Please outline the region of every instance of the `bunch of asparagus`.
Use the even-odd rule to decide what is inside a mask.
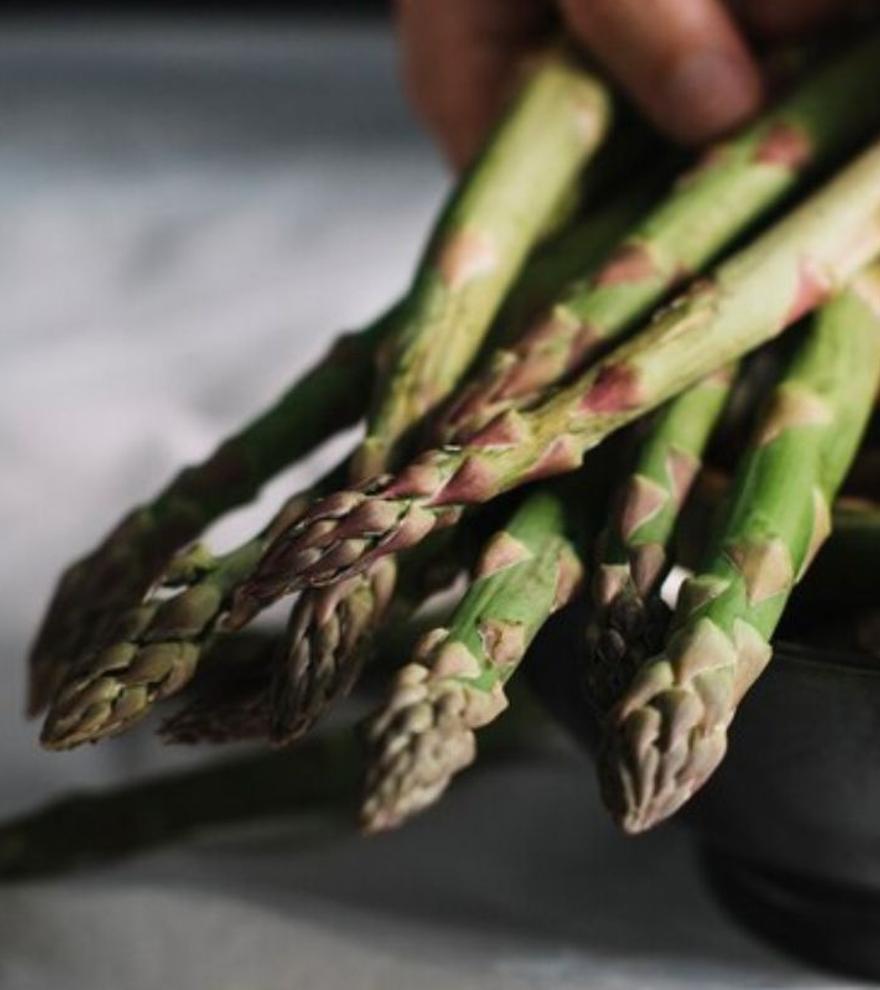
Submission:
[[[641,831],[668,817],[702,786],[723,757],[735,709],[772,656],[771,641],[790,599],[834,588],[834,559],[872,543],[880,518],[867,489],[841,507],[835,500],[864,441],[880,379],[880,106],[869,96],[880,82],[880,37],[872,37],[814,67],[759,119],[665,183],[665,162],[676,159],[655,140],[633,141],[603,80],[562,47],[536,58],[479,159],[453,190],[404,297],[364,330],[346,335],[270,409],[123,519],[95,550],[64,572],[30,656],[30,713],[46,712],[42,744],[61,750],[123,732],[175,695],[185,703],[160,729],[170,743],[262,739],[283,747],[299,741],[369,668],[391,686],[366,728],[366,789],[360,818],[366,831],[390,828],[433,803],[476,754],[476,734],[508,708],[507,686],[550,616],[578,598],[590,601],[579,662],[585,692],[605,731],[598,764],[607,807],[625,830]],[[294,493],[255,537],[220,557],[194,541],[221,514],[253,497],[267,480],[332,435],[360,420],[365,434],[350,456],[305,492]],[[232,664],[218,650],[269,605],[294,594],[289,623],[272,647]],[[401,641],[436,591],[453,587],[466,571],[465,591],[390,671]],[[674,601],[667,578],[684,564],[690,571]],[[860,583],[870,604],[871,572],[865,566]],[[755,373],[755,350],[774,378]],[[733,466],[720,482],[715,460]]]

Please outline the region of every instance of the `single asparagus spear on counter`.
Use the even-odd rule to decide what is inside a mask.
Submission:
[[[476,567],[472,584],[446,626],[429,631],[415,648],[413,660],[396,675],[389,699],[367,726],[371,759],[361,821],[368,832],[390,828],[433,803],[446,788],[453,776],[475,758],[474,730],[488,724],[508,705],[504,687],[547,617],[569,601],[582,578],[582,566],[568,534],[567,512],[562,496],[551,490],[537,490],[515,511],[506,527],[490,540]]]
[[[677,283],[699,271],[747,227],[823,165],[869,133],[880,118],[880,107],[862,98],[867,87],[880,85],[880,38],[874,37],[801,82],[787,98],[734,138],[711,149],[698,167],[678,181],[671,194],[636,224],[596,273],[583,275],[555,297],[511,347],[498,349],[489,357],[483,370],[454,397],[440,423],[440,439],[459,443],[500,412],[518,404],[582,365],[589,354],[643,317]]]
[[[201,552],[184,554],[181,566],[172,565],[172,579],[191,578],[191,583],[167,599],[156,598],[120,611],[100,642],[70,665],[52,699],[41,734],[41,744],[50,749],[66,749],[124,731],[143,718],[155,703],[179,692],[193,677],[205,646],[211,642],[230,604],[232,591],[251,573],[272,536],[305,510],[316,492],[331,490],[345,475],[345,465],[335,467],[309,491],[290,497],[262,533],[215,560]]]
[[[628,423],[783,331],[825,300],[880,250],[880,143],[876,143],[778,224],[717,268],[713,276],[698,282],[655,318],[645,330],[533,409],[503,413],[463,446],[450,446],[425,452],[395,477],[380,477],[357,490],[341,491],[318,502],[302,520],[278,536],[236,597],[261,602],[305,586],[328,584],[358,573],[383,556],[416,545],[432,531],[456,523],[467,506],[484,502],[525,482],[575,469],[585,452]]]
[[[59,873],[76,867],[109,861],[186,839],[192,835],[249,823],[322,812],[343,821],[350,808],[350,796],[357,785],[359,767],[358,748],[350,730],[336,730],[333,734],[307,741],[299,752],[255,755],[233,762],[171,773],[166,776],[101,792],[78,794],[56,801],[45,808],[0,825],[0,878],[8,880]]]
[[[399,330],[383,349],[368,433],[356,459],[355,474],[366,478],[386,469],[390,454],[411,427],[450,393],[478,352],[491,322],[528,254],[564,201],[570,198],[582,168],[603,141],[612,117],[608,89],[566,54],[555,51],[536,58],[522,88],[488,140],[480,157],[455,189],[431,237],[403,307]],[[438,349],[437,337],[446,345]]]
[[[346,828],[362,768],[359,740],[348,724],[306,739],[296,750],[242,757],[234,761],[170,773],[156,778],[103,791],[71,795],[38,810],[0,824],[0,880],[54,875],[79,867],[104,863],[207,833],[212,834],[241,825],[278,820],[294,823],[306,816],[321,816],[322,835],[330,822]],[[545,752],[554,745],[543,709],[519,691],[511,715],[483,735],[481,767],[497,767],[525,753]]]
[[[377,347],[394,323],[394,309],[364,330],[340,337],[324,358],[287,390],[272,407],[222,443],[207,460],[183,470],[151,500],[129,512],[92,552],[69,567],[62,575],[31,650],[28,713],[35,716],[44,709],[69,664],[99,635],[105,619],[138,602],[163,573],[173,555],[227,511],[250,501],[269,478],[363,416],[373,375],[372,360]]]
[[[639,447],[634,466],[622,486],[610,520],[599,540],[599,560],[593,575],[593,610],[587,633],[587,655],[584,669],[587,697],[600,713],[607,711],[620,696],[641,664],[661,647],[669,612],[659,597],[659,586],[666,573],[667,547],[700,466],[705,448],[724,408],[732,381],[732,369],[721,369],[673,399],[660,412]]]
[[[644,665],[609,717],[600,767],[603,795],[615,819],[628,832],[641,832],[671,815],[700,788],[724,757],[728,728],[741,699],[772,656],[769,641],[793,590],[831,529],[831,503],[857,451],[880,379],[880,265],[873,265],[821,311],[776,390],[739,469],[729,505],[698,573],[683,585],[665,650]]]

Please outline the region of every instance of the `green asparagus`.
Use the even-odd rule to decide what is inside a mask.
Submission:
[[[666,549],[701,462],[703,452],[728,397],[732,374],[725,368],[677,396],[662,410],[639,449],[635,465],[620,490],[611,520],[600,538],[601,553],[593,578],[594,613],[589,624],[585,679],[588,698],[600,712],[608,711],[642,663],[660,647],[668,615],[657,593],[666,569]]]
[[[31,650],[28,712],[35,716],[44,709],[68,666],[100,638],[116,613],[137,603],[165,569],[171,557],[223,513],[250,500],[270,477],[363,416],[373,381],[375,351],[402,327],[408,342],[397,349],[400,360],[418,362],[418,336],[444,319],[458,329],[466,327],[459,307],[466,305],[475,327],[491,316],[526,252],[573,185],[575,174],[600,140],[607,126],[608,104],[600,85],[559,59],[539,69],[471,178],[460,188],[436,234],[409,296],[364,331],[343,336],[326,357],[287,391],[277,403],[224,443],[205,461],[184,470],[150,501],[130,512],[91,553],[69,567],[60,580]],[[382,403],[392,422],[420,412]],[[528,268],[520,276],[521,293],[528,295]],[[456,361],[460,370],[470,361],[463,351]],[[495,272],[486,271],[487,261],[498,262]],[[426,383],[416,374],[415,389]],[[524,216],[522,202],[531,199]],[[461,372],[449,367],[453,379]]]
[[[460,443],[501,412],[518,404],[579,367],[600,345],[619,335],[647,313],[675,284],[699,271],[749,225],[801,184],[820,166],[870,132],[880,118],[880,106],[861,97],[868,87],[880,84],[880,37],[874,37],[802,82],[789,97],[733,138],[709,150],[698,167],[678,181],[670,196],[645,216],[624,238],[597,272],[582,276],[557,295],[509,349],[501,348],[491,355],[482,371],[455,396],[440,427],[440,439]]]
[[[525,482],[575,469],[585,452],[619,429],[714,371],[729,364],[811,312],[880,250],[880,146],[878,142],[777,225],[718,267],[712,278],[700,280],[653,320],[647,329],[530,411],[502,413],[464,446],[449,446],[424,453],[394,478],[381,477],[357,490],[339,492],[317,503],[304,519],[279,536],[268,549],[254,575],[237,591],[237,598],[260,601],[310,585],[330,584],[362,571],[380,557],[417,544],[434,530],[457,522],[464,508],[490,499]]]
[[[611,119],[610,100],[605,86],[564,54],[552,53],[538,59],[520,92],[486,144],[483,153],[454,192],[431,237],[402,310],[400,327],[382,352],[369,429],[356,459],[355,476],[368,478],[386,469],[391,453],[411,427],[448,395],[478,352],[488,328],[527,255],[564,199],[569,197],[581,169],[602,142]],[[438,349],[437,337],[446,344]]]
[[[475,730],[488,724],[508,705],[504,687],[547,617],[570,600],[582,577],[582,565],[567,534],[568,525],[562,497],[541,489],[528,497],[506,525],[488,544],[477,565],[472,584],[447,625],[428,632],[417,646],[412,661],[397,674],[388,701],[370,722],[366,732],[372,755],[361,822],[368,832],[390,828],[433,803],[447,787],[452,777],[475,757]]]
[[[326,438],[356,422],[363,414],[372,374],[372,358],[380,340],[386,336],[394,322],[395,308],[361,332],[343,336],[331,347],[329,354],[293,385],[273,406],[224,442],[206,461],[183,470],[151,500],[130,512],[90,554],[70,566],[60,580],[31,650],[28,713],[37,716],[45,707],[69,664],[101,633],[102,624],[115,613],[137,603],[165,569],[173,555],[225,512],[250,500],[271,476],[317,447]]]
[[[600,765],[603,794],[614,817],[627,832],[641,832],[671,815],[701,787],[723,758],[727,744],[727,730],[741,699],[771,658],[770,640],[794,585],[801,578],[831,529],[831,503],[857,451],[880,379],[880,264],[868,269],[821,312],[777,389],[738,471],[732,497],[702,565],[682,589],[665,650],[644,665],[610,716]]]
[[[289,498],[262,533],[214,561],[198,552],[198,567],[192,568],[193,554],[185,553],[182,567],[172,569],[178,578],[191,577],[193,582],[168,599],[150,598],[145,603],[120,611],[103,639],[70,666],[52,698],[41,736],[41,743],[49,749],[65,749],[119,733],[141,720],[155,703],[179,692],[193,677],[205,646],[211,642],[230,604],[232,592],[253,569],[273,535],[284,528],[305,509],[316,492],[329,490],[344,474],[343,465],[332,470],[309,491]]]
[[[564,199],[571,195],[577,174],[605,136],[611,109],[603,86],[562,56],[543,58],[486,145],[483,155],[454,193],[437,226],[403,307],[401,320],[380,361],[366,436],[353,460],[350,483],[355,485],[390,467],[401,443],[429,410],[456,386],[486,337],[498,308],[529,252]],[[302,735],[332,702],[349,690],[360,669],[366,643],[386,614],[397,582],[397,561],[390,557],[330,589],[307,589],[294,605],[273,683],[272,736],[279,743]],[[251,617],[254,609],[235,608],[230,621],[239,625]]]

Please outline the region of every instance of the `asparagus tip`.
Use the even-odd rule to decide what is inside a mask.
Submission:
[[[683,714],[677,701],[687,705],[689,700],[683,695],[678,698],[665,698],[670,703],[662,715],[659,706],[634,710],[617,724],[607,738],[599,759],[600,784],[603,799],[615,822],[626,834],[636,835],[655,827],[673,815],[701,788],[723,759],[727,746],[726,730],[720,726],[707,733],[696,732],[682,733],[677,731],[677,723]]]
[[[410,663],[399,672],[389,701],[368,724],[366,734],[372,754],[366,785],[366,795],[361,811],[361,827],[368,834],[394,828],[435,802],[458,772],[472,763],[476,755],[476,740],[468,716],[468,697],[464,686],[446,678],[432,679],[430,671],[421,663]]]

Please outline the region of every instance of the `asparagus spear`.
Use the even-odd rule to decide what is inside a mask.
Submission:
[[[246,739],[272,739],[277,743],[285,744],[299,738],[314,722],[327,703],[326,686],[338,683],[338,676],[334,671],[327,674],[319,663],[306,664],[296,679],[291,678],[291,693],[297,710],[285,714],[284,723],[290,732],[289,736],[272,735],[273,701],[270,689],[278,662],[278,643],[256,634],[241,633],[233,637],[221,637],[200,666],[198,677],[187,687],[188,703],[179,711],[164,721],[159,731],[164,740],[171,743],[230,742]],[[426,560],[423,554],[406,562],[390,619],[375,630],[376,642],[370,644],[370,652],[381,657],[406,655],[424,625],[424,617],[417,615],[418,607],[436,589],[448,586],[462,568],[463,558],[457,545],[450,544]],[[369,669],[373,679],[384,679],[387,670],[385,664],[375,664]],[[360,666],[349,656],[349,665],[360,671]],[[330,650],[330,660],[342,654]],[[321,655],[316,648],[311,657]]]
[[[359,489],[339,492],[317,503],[304,518],[273,541],[253,576],[237,591],[237,598],[264,601],[305,586],[332,583],[358,573],[383,556],[415,545],[435,529],[455,524],[466,506],[484,502],[525,482],[576,469],[586,451],[629,422],[771,338],[815,308],[880,250],[880,146],[878,142],[777,225],[718,267],[712,278],[698,281],[638,335],[533,409],[503,413],[463,446],[449,446],[425,452],[396,477],[380,477]]]
[[[205,677],[206,671],[194,682],[192,689],[194,696],[183,708],[162,722],[158,733],[164,742],[172,744],[223,743],[268,739],[271,714],[268,687],[272,663],[276,648],[275,640],[252,637],[257,641],[246,645],[251,647],[244,658],[212,677]],[[224,641],[235,643],[240,637],[233,637]],[[222,668],[225,664],[213,663]]]
[[[668,619],[666,608],[656,593],[666,569],[666,549],[701,462],[702,454],[728,397],[732,377],[730,369],[724,369],[678,395],[660,413],[639,450],[635,465],[622,487],[610,522],[600,538],[600,559],[593,578],[594,614],[589,625],[585,679],[588,697],[600,712],[607,711],[645,660],[659,647]]]
[[[252,499],[264,482],[286,466],[316,448],[323,440],[356,422],[364,414],[365,396],[372,378],[371,357],[394,323],[395,308],[363,330],[338,338],[327,355],[293,385],[271,407],[225,441],[207,460],[183,470],[151,500],[129,512],[92,552],[69,567],[62,575],[31,650],[28,713],[33,716],[43,710],[69,663],[80,654],[97,633],[105,617],[136,603],[163,572],[171,557],[223,513]]]
[[[761,673],[772,655],[769,642],[795,583],[803,575],[831,528],[830,506],[859,446],[880,377],[880,265],[874,265],[823,309],[778,387],[738,472],[731,501],[701,568],[682,588],[666,649],[643,667],[609,718],[600,769],[604,798],[616,820],[628,832],[641,832],[671,815],[701,787],[724,757],[729,726],[741,698]]]
[[[108,644],[85,656],[72,667],[50,705],[41,737],[42,745],[52,749],[64,749],[120,732],[141,719],[154,703],[180,691],[193,676],[203,648],[214,633],[230,589],[253,569],[261,549],[261,540],[254,539],[226,556],[199,581],[161,604],[149,603],[123,614],[123,621],[114,629]]]
[[[434,234],[404,307],[404,315],[389,352],[382,355],[374,408],[369,418],[367,435],[353,463],[351,481],[355,484],[388,467],[395,446],[424,412],[457,383],[489,329],[492,319],[526,254],[570,189],[580,167],[598,146],[607,126],[610,108],[602,86],[562,58],[552,58],[540,65],[490,140],[480,162],[457,189]],[[360,670],[365,644],[384,617],[392,598],[397,577],[395,560],[391,557],[331,588],[307,590],[294,605],[273,681],[272,739],[286,743],[304,733],[333,701],[348,692]],[[232,623],[239,626],[254,614],[239,608],[233,613]],[[523,191],[530,190],[528,209],[523,204]],[[540,174],[541,182],[537,197],[532,187]]]
[[[277,742],[288,742],[304,733],[331,702],[347,692],[358,672],[364,644],[385,615],[395,585],[391,564],[384,564],[372,573],[357,576],[342,589],[319,590],[302,596],[291,614],[288,636],[280,651],[274,688],[274,706],[278,713],[273,734]],[[75,741],[81,742],[80,728],[90,739],[124,730],[142,718],[155,701],[167,699],[187,682],[199,660],[203,644],[210,641],[222,616],[230,628],[238,628],[252,617],[252,613],[223,616],[229,603],[226,584],[216,609],[189,623],[183,656],[160,676],[151,670],[146,683],[137,675],[140,651],[128,637],[131,624],[124,621],[121,643],[111,627],[105,638],[111,644],[103,650],[88,650],[67,679],[63,704],[56,706],[63,716],[48,721],[54,727],[44,735],[48,745],[62,726],[76,725]],[[601,214],[597,223],[578,223],[554,246],[551,240],[539,264],[528,264],[518,283],[520,296],[527,297],[552,279],[554,269],[573,263],[562,247],[579,250],[585,256],[599,253],[628,218],[628,205],[614,204]],[[280,421],[274,414],[251,426],[247,435],[255,445],[283,440]],[[352,337],[364,366],[376,342],[389,332],[389,320]],[[116,699],[95,723],[88,719],[80,723],[82,707],[98,691]],[[255,549],[288,519],[302,497],[290,501],[287,517],[278,517],[268,531],[242,552],[250,561]],[[161,635],[164,610],[141,635],[152,638]],[[126,611],[112,599],[106,603],[109,615]],[[170,566],[180,571],[182,561],[192,562],[189,554],[173,559]],[[118,707],[129,713],[120,724],[112,714]],[[206,499],[219,498],[203,479]],[[168,662],[173,654],[170,641],[161,656]],[[103,658],[112,654],[115,666],[107,669]],[[214,736],[234,734],[234,729],[217,729]],[[223,578],[200,574],[201,582]],[[205,714],[196,712],[193,719],[203,719]],[[314,380],[327,381],[324,372]],[[319,484],[319,490],[326,490],[327,481]],[[270,470],[269,459],[261,476]],[[190,590],[190,598],[202,592]],[[304,413],[297,421],[309,420]],[[423,557],[420,567],[429,566]],[[165,584],[171,576],[166,570]]]
[[[143,718],[155,703],[179,692],[194,675],[205,646],[211,642],[230,603],[232,592],[252,571],[272,536],[304,511],[317,491],[328,491],[344,474],[343,466],[334,468],[307,493],[300,493],[288,499],[264,531],[223,556],[213,560],[197,553],[197,567],[192,568],[193,554],[185,554],[183,566],[174,569],[175,578],[191,577],[193,582],[165,601],[157,598],[121,611],[104,638],[69,667],[50,704],[41,735],[41,743],[49,749],[66,749],[124,731]]]
[[[438,224],[405,303],[401,322],[382,359],[366,436],[353,461],[351,483],[355,485],[388,468],[398,446],[418,420],[456,386],[482,344],[498,308],[533,244],[571,190],[578,171],[602,141],[610,118],[610,104],[603,86],[562,56],[544,58],[498,126],[470,175],[459,185]],[[360,669],[364,645],[387,612],[397,579],[395,558],[389,557],[331,588],[305,591],[294,606],[273,684],[273,739],[285,743],[305,732],[329,704],[349,690]],[[245,622],[253,613],[240,608],[232,614],[233,624]]]
[[[370,428],[357,457],[355,473],[367,478],[386,469],[390,453],[411,427],[450,393],[477,353],[491,322],[529,251],[565,199],[570,196],[580,170],[602,142],[611,118],[610,98],[604,86],[565,55],[554,52],[539,59],[514,102],[495,129],[478,161],[454,192],[428,244],[401,313],[401,325],[379,359],[381,370],[375,386]],[[437,348],[438,337],[446,346]]]
[[[488,724],[508,705],[504,687],[546,619],[571,598],[582,577],[582,565],[566,533],[566,511],[561,495],[542,489],[528,497],[507,524],[488,544],[477,565],[472,584],[447,626],[429,631],[417,645],[412,661],[397,674],[389,698],[366,729],[372,755],[361,822],[368,832],[391,828],[434,802],[447,787],[453,775],[470,763],[475,755],[474,730]]]
[[[660,189],[653,176],[639,178],[635,186],[615,195],[609,200],[589,206],[587,214],[578,217],[555,236],[540,245],[529,258],[521,276],[508,293],[494,323],[493,329],[487,340],[488,350],[493,354],[510,342],[519,340],[549,301],[555,299],[586,271],[594,270],[632,225],[656,199]],[[440,426],[431,424],[436,431]]]
[[[821,604],[824,611],[840,611],[868,606],[876,600],[876,585],[872,577],[880,559],[880,509],[875,502],[841,495],[832,506],[832,532],[794,594],[785,614],[786,623],[793,628],[802,628],[812,618],[817,618],[816,606]],[[693,492],[675,539],[675,561],[685,569],[694,570],[699,566],[711,533],[730,487],[729,479],[715,472],[704,471]],[[847,483],[853,478],[851,470]]]
[[[634,193],[619,197],[586,218],[581,218],[541,246],[528,263],[507,299],[497,322],[499,333],[506,338],[517,333],[525,315],[537,306],[537,300],[545,300],[570,281],[575,272],[591,267],[607,252],[652,195],[649,182]],[[265,604],[240,598],[228,619],[229,629],[238,629],[247,624]],[[291,615],[288,656],[292,658],[304,636],[313,634],[305,619]],[[308,605],[308,613],[330,617],[333,609],[332,601],[317,599]],[[352,594],[363,595],[370,593],[363,581],[352,586]],[[435,346],[446,347],[445,340],[439,335],[434,338]],[[339,598],[334,590],[333,599]]]
[[[306,589],[292,608],[286,633],[276,656],[270,691],[270,738],[277,744],[288,744],[305,735],[334,702],[348,694],[361,671],[368,645],[387,613],[393,599],[398,577],[396,559],[392,556],[376,562],[362,573],[325,588]]]
[[[358,770],[357,747],[349,732],[337,730],[333,735],[308,741],[300,752],[250,756],[231,763],[188,770],[101,793],[71,796],[0,826],[0,878],[9,879],[54,874],[80,865],[110,860],[177,841],[206,830],[318,811],[343,816],[348,803],[346,797],[356,785]]]
[[[733,139],[711,149],[697,168],[678,182],[671,194],[628,233],[598,272],[576,279],[539,314],[512,347],[494,351],[483,370],[457,394],[445,414],[439,436],[459,443],[498,413],[518,404],[583,364],[588,355],[643,316],[681,279],[700,270],[746,227],[800,184],[817,168],[869,131],[880,115],[880,108],[862,98],[866,86],[880,84],[880,38],[875,37],[801,83],[789,97]]]
[[[241,824],[282,819],[293,821],[304,815],[321,815],[324,822],[343,824],[351,809],[351,800],[362,768],[356,734],[346,725],[305,740],[297,750],[242,757],[229,762],[185,770],[96,793],[74,794],[0,825],[0,879],[6,880],[55,875],[74,868],[102,863]],[[483,766],[496,766],[525,752],[542,752],[541,730],[548,725],[542,709],[527,696],[518,696],[512,716],[488,730],[483,739]]]
[[[367,330],[341,338],[327,357],[297,382],[274,406],[220,446],[208,460],[183,471],[153,499],[129,513],[90,554],[70,566],[61,577],[31,651],[28,711],[33,716],[43,710],[70,661],[86,649],[105,617],[136,603],[161,573],[171,556],[224,512],[251,499],[271,476],[362,416],[373,377],[372,360],[378,344],[399,336],[392,353],[383,359],[395,368],[374,420],[375,429],[361,452],[367,467],[371,446],[388,446],[421,412],[448,390],[471,359],[482,332],[517,273],[528,250],[572,189],[577,172],[602,139],[610,116],[607,98],[600,84],[562,58],[549,59],[537,69],[478,164],[453,197],[407,297]],[[447,348],[439,361],[423,343],[433,334],[446,335]]]

